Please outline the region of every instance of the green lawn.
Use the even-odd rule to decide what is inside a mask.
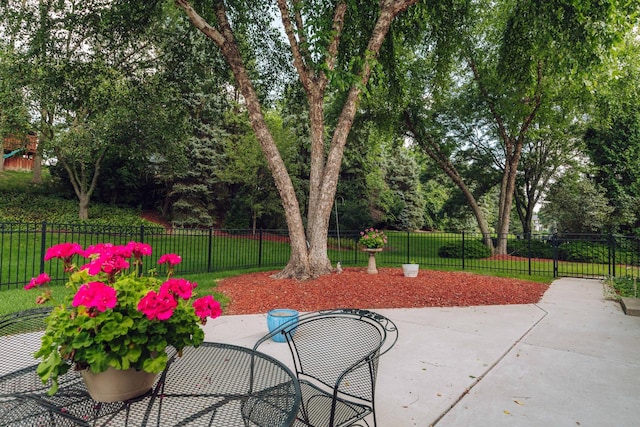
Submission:
[[[223,272],[211,273],[188,274],[180,276],[198,284],[197,291],[199,295],[206,295],[211,294],[225,307],[229,302],[228,298],[224,295],[216,292],[217,281],[222,278],[229,277],[260,271],[271,270],[271,268],[265,269],[254,268],[256,269],[239,270],[235,270]],[[41,293],[36,289],[27,291],[22,288],[4,290],[0,292],[0,315],[19,311],[30,308],[36,307],[35,299]],[[55,285],[51,287],[55,301],[61,302],[70,291],[63,285]]]
[[[246,231],[196,230],[175,229],[168,233],[162,227],[140,220],[139,213],[132,209],[120,210],[112,206],[92,205],[92,219],[89,223],[77,222],[77,202],[50,195],[47,188],[54,184],[45,176],[46,185],[36,186],[31,183],[31,173],[4,171],[0,176],[0,307],[0,313],[33,307],[33,295],[21,290],[25,283],[44,269],[56,282],[56,292],[63,292],[64,273],[58,260],[41,264],[44,250],[54,244],[65,242],[77,242],[84,247],[101,242],[124,244],[132,240],[152,244],[154,254],[145,261],[144,269],[157,269],[160,275],[166,273],[165,267],[156,265],[158,258],[164,253],[178,253],[184,260],[176,269],[176,276],[193,277],[201,284],[201,293],[207,289],[215,291],[215,282],[217,278],[258,270],[276,270],[284,267],[289,259],[290,246],[278,236],[277,232],[265,234],[262,240]],[[478,236],[472,233],[412,233],[388,231],[388,246],[376,256],[379,267],[398,267],[405,262],[419,263],[422,270],[431,269],[451,271],[465,271],[482,274],[531,280],[548,283],[556,276],[607,277],[616,275],[638,277],[638,250],[629,239],[617,249],[616,262],[627,262],[629,266],[621,265],[613,266],[597,261],[592,263],[560,261],[555,272],[552,260],[490,259],[469,259],[441,258],[438,250],[444,245],[466,241],[479,240]],[[340,239],[330,238],[328,254],[333,263],[341,262],[343,267],[367,265],[368,255],[359,249],[356,243],[358,235],[348,236],[345,232]],[[601,244],[579,243],[570,247],[573,250],[602,253],[602,258],[606,258],[607,252]],[[524,242],[530,245],[548,247],[548,242],[541,240]],[[14,216],[5,217],[6,212],[14,212]],[[510,243],[524,243],[514,238]],[[28,220],[34,213],[36,220]],[[64,225],[51,225],[56,221]],[[48,223],[43,225],[45,217]]]

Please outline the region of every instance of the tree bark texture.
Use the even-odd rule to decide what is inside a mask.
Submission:
[[[361,88],[366,85],[370,76],[372,64],[378,54],[383,41],[395,16],[418,0],[386,1],[380,1],[380,12],[368,43],[367,55],[343,106],[327,150],[325,142],[325,125],[324,110],[325,94],[329,81],[322,67],[314,67],[312,59],[306,47],[304,24],[299,8],[293,7],[285,0],[276,0],[293,56],[293,63],[305,91],[309,105],[309,114],[311,145],[309,203],[307,213],[307,225],[305,229],[298,199],[285,165],[279,153],[274,140],[267,127],[258,97],[241,56],[232,28],[227,17],[224,2],[220,0],[214,2],[217,19],[217,27],[210,26],[194,9],[188,0],[176,0],[176,5],[184,10],[193,25],[216,43],[230,66],[245,101],[252,127],[264,153],[281,198],[291,241],[291,257],[286,267],[276,276],[304,279],[332,272],[332,266],[327,254],[327,241],[329,221],[334,200],[346,140],[354,119]],[[323,66],[331,72],[335,67],[347,6],[346,1],[338,1],[334,10],[332,20],[332,32]]]

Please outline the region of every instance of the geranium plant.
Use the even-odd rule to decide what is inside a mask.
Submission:
[[[172,346],[180,353],[184,347],[201,345],[205,335],[199,325],[222,314],[220,304],[210,295],[195,300],[196,283],[173,277],[174,266],[182,261],[177,254],[164,254],[157,263],[168,265],[168,274],[164,280],[160,279],[153,268],[147,275],[142,274],[142,258],[153,253],[150,245],[131,241],[128,245],[99,244],[83,249],[78,243],[64,243],[53,246],[47,250],[44,260],[61,259],[69,276],[66,286],[73,291],[64,303],[56,304],[46,321],[46,327],[41,346],[35,356],[42,359],[36,371],[43,381],[52,380],[51,395],[58,390],[58,378],[75,363],[77,369],[89,369],[95,373],[102,372],[111,367],[123,370],[132,368],[158,374],[165,369],[169,358],[164,348]],[[25,289],[43,288],[44,292],[36,299],[39,304],[52,299],[48,275],[44,273],[32,279]],[[75,256],[86,258],[87,262],[77,267],[73,262]]]
[[[387,243],[387,238],[383,231],[376,229],[372,228],[368,228],[360,232],[360,238],[358,242],[363,247],[370,249],[374,249],[383,248]]]

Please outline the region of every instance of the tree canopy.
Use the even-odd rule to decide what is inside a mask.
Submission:
[[[10,0],[0,3],[2,41],[0,55],[0,131],[39,132],[40,153],[58,158],[57,171],[79,199],[80,215],[87,218],[90,199],[156,208],[177,226],[288,227],[291,239],[292,257],[280,277],[311,277],[331,271],[326,239],[338,212],[342,229],[374,226],[406,230],[418,228],[480,229],[489,247],[504,253],[506,239],[492,240],[491,233],[530,232],[534,210],[545,201],[552,203],[564,191],[605,196],[613,211],[600,226],[633,231],[638,225],[637,193],[638,65],[637,3],[613,0],[586,4],[570,0],[535,2],[518,0],[364,1],[285,0],[240,2],[233,0],[95,0],[33,1]]]

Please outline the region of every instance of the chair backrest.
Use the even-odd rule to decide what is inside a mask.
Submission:
[[[394,345],[398,337],[397,327],[391,320],[379,314],[370,311],[358,309],[336,309],[308,313],[300,316],[297,322],[293,321],[282,326],[282,331],[275,331],[285,336],[292,352],[296,373],[300,379],[312,380],[323,385],[329,390],[372,402],[373,397],[379,357]],[[274,335],[272,333],[260,340],[255,346]]]
[[[40,347],[41,343],[41,338],[46,327],[45,319],[51,311],[51,307],[39,307],[18,312],[7,314],[0,317],[0,359],[2,362],[0,369],[0,375],[4,373],[13,371],[18,368],[22,368],[36,364],[37,362],[33,355]]]

